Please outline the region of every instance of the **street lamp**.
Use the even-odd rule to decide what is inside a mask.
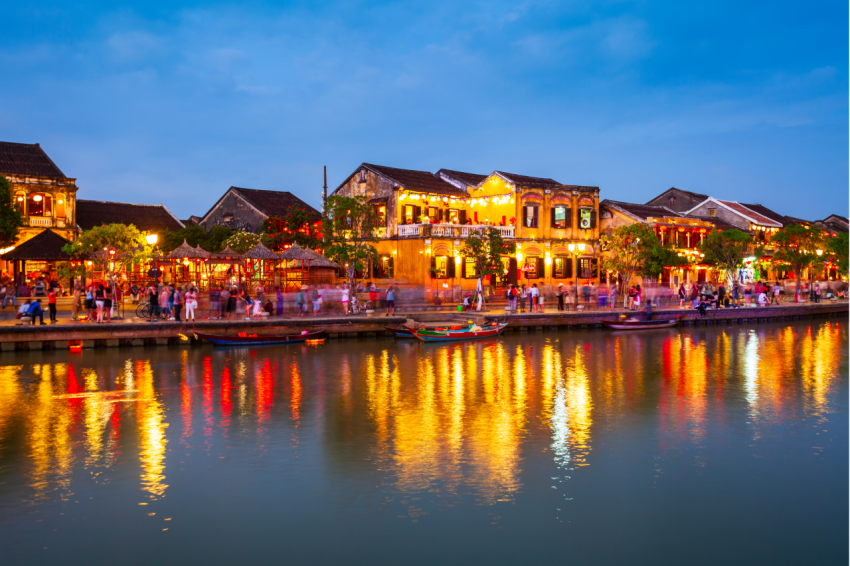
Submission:
[[[153,246],[157,243],[158,239],[158,235],[156,234],[148,234],[145,239],[148,245]]]

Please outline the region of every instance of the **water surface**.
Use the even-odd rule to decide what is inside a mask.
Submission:
[[[64,352],[4,353],[0,359],[0,543],[4,564],[241,564],[250,563],[490,564],[639,563],[670,564],[847,564],[848,539],[847,323],[809,321],[790,324],[660,330],[639,334],[575,331],[518,334],[472,343],[430,346],[384,338],[250,349],[173,348]]]

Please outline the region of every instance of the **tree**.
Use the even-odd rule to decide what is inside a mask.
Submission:
[[[19,229],[23,226],[24,220],[19,207],[15,205],[11,185],[6,177],[0,175],[0,248],[7,248],[15,245],[18,238]]]
[[[650,246],[643,267],[639,272],[643,277],[658,277],[662,273],[664,268],[676,268],[685,266],[690,264],[689,259],[678,252],[672,244],[661,244],[656,238],[653,245]]]
[[[147,233],[140,232],[134,225],[116,224],[109,224],[95,227],[82,233],[75,241],[63,246],[62,251],[72,257],[73,261],[60,266],[59,273],[64,277],[91,277],[97,269],[109,279],[110,285],[114,285],[114,276],[121,269],[128,270],[133,265],[142,265],[153,257],[153,247],[146,243]]]
[[[498,229],[491,227],[484,230],[473,230],[464,241],[459,252],[464,256],[474,258],[476,273],[478,280],[477,290],[480,291],[482,287],[482,279],[487,276],[491,276],[491,282],[495,281],[494,277],[503,277],[502,255],[511,255],[515,253],[516,247],[515,243],[506,243]],[[484,302],[484,296],[481,292],[480,297]]]
[[[194,247],[200,245],[201,248],[209,252],[218,252],[224,249],[226,241],[234,234],[234,230],[228,227],[222,226],[213,226],[208,233],[201,225],[191,225],[175,231],[167,231],[162,234],[159,247],[165,252],[171,252],[182,244],[184,240],[190,245]]]
[[[284,247],[296,243],[301,247],[314,249],[320,246],[322,240],[320,231],[316,229],[316,224],[321,220],[318,214],[314,211],[298,207],[289,209],[286,214],[279,217],[270,217],[265,220],[263,226],[263,241],[266,246],[277,252],[283,251]]]
[[[730,288],[738,270],[744,266],[744,259],[748,254],[749,249],[753,242],[753,238],[745,232],[735,229],[720,231],[715,230],[705,237],[699,248],[704,255],[703,261],[715,268],[718,273],[723,275]]]
[[[838,269],[840,276],[847,276],[850,269],[850,262],[848,262],[848,233],[838,233],[837,237],[830,238],[826,238],[826,248],[832,259]]]
[[[243,254],[257,245],[261,240],[261,235],[243,230],[239,230],[232,233],[232,234],[224,243],[224,247],[228,247],[232,250],[239,254]]]
[[[646,271],[648,263],[652,258],[656,247],[661,246],[653,229],[646,224],[636,223],[629,225],[615,227],[611,235],[603,235],[601,238],[603,250],[606,252],[603,261],[604,269],[619,273],[622,277],[622,286],[627,287],[634,275],[643,275]],[[627,294],[624,289],[620,289],[624,302],[624,306],[627,305]]]
[[[375,236],[376,216],[373,207],[367,204],[367,199],[362,196],[353,197],[333,196],[327,199],[323,224],[323,248],[327,257],[343,266],[349,281],[350,289],[354,289],[355,283],[356,271],[364,269],[368,262],[377,258],[377,250],[372,244],[378,240]]]
[[[800,289],[800,280],[803,270],[814,265],[820,258],[816,251],[824,249],[824,233],[818,228],[793,224],[784,227],[771,237],[771,241],[776,247],[773,261],[788,264],[795,273],[796,283],[796,293],[799,297]]]

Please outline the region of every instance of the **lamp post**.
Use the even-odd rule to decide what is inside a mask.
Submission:
[[[810,291],[809,302],[815,302],[814,279],[814,268],[810,264],[809,268],[810,280]],[[818,257],[822,256],[824,250],[820,249],[816,249],[816,253]]]
[[[158,279],[159,271],[155,263],[155,259],[152,257],[152,267],[149,273],[149,277],[152,272],[154,278],[154,282],[153,289],[154,289],[156,298],[153,300],[158,300]],[[152,247],[156,245],[158,238],[157,234],[152,233],[145,236],[146,243]],[[152,322],[156,320],[154,316],[157,307],[152,302],[149,306],[149,315],[148,322]]]

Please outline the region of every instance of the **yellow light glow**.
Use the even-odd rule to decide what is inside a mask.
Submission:
[[[583,243],[579,243],[578,246],[579,252],[584,252],[585,250],[586,245]]]
[[[574,252],[576,247],[574,243],[569,243],[568,246],[568,248],[570,252]]]
[[[146,242],[150,245],[152,246],[156,244],[158,240],[158,235],[156,234],[148,234],[146,237]]]
[[[36,202],[40,202],[42,199],[41,195],[35,195],[33,198],[34,201]]]

